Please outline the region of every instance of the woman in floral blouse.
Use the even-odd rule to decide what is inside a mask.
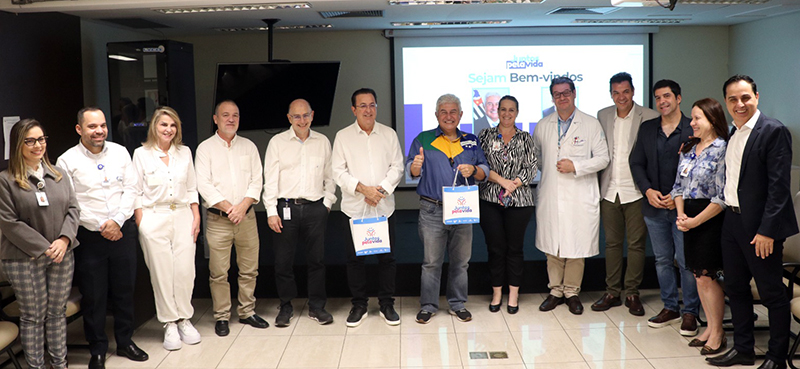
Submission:
[[[721,352],[727,345],[722,326],[724,307],[723,291],[716,279],[722,272],[722,257],[720,241],[724,213],[725,155],[728,136],[727,124],[722,106],[711,97],[695,102],[691,111],[693,134],[693,138],[682,147],[681,158],[675,183],[671,194],[675,200],[678,216],[676,221],[678,229],[684,232],[685,265],[694,273],[697,282],[698,292],[708,323],[707,329],[698,337],[690,342],[688,346],[702,346],[701,355],[708,355]]]

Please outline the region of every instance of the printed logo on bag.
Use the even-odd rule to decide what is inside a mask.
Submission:
[[[457,202],[458,206],[457,206],[453,209],[451,214],[472,213],[473,211],[471,207],[467,205],[466,204],[466,198],[462,196],[460,196],[457,200]]]
[[[371,227],[366,230],[366,236],[362,242],[362,245],[367,245],[372,244],[383,243],[383,240],[379,237],[375,236],[376,232],[374,228]]]

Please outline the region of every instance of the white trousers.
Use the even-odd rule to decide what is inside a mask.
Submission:
[[[185,206],[172,210],[166,208],[150,209],[144,208],[141,222],[139,226],[139,240],[141,244],[146,264],[149,270],[154,293],[157,317],[160,322],[164,323],[191,318],[193,314],[193,308],[191,302],[195,276],[195,266],[194,262],[196,246],[191,231],[193,216],[190,208]]]

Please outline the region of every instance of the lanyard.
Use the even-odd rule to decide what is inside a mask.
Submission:
[[[565,137],[569,127],[568,125],[567,128],[563,133],[562,135],[561,130],[561,121],[558,117],[557,119],[558,135],[558,148],[560,151],[562,141],[564,137]]]

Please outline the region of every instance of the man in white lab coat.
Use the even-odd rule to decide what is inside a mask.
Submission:
[[[549,311],[566,302],[570,312],[577,315],[583,313],[583,307],[578,297],[583,276],[585,258],[599,254],[598,244],[600,216],[599,205],[600,197],[597,173],[609,164],[608,148],[604,133],[600,124],[595,118],[576,109],[575,103],[576,93],[573,81],[566,77],[552,79],[550,90],[556,111],[539,121],[534,132],[534,149],[539,160],[542,174],[538,188],[536,212],[537,229],[536,246],[546,254],[550,294],[538,309],[542,311]]]

